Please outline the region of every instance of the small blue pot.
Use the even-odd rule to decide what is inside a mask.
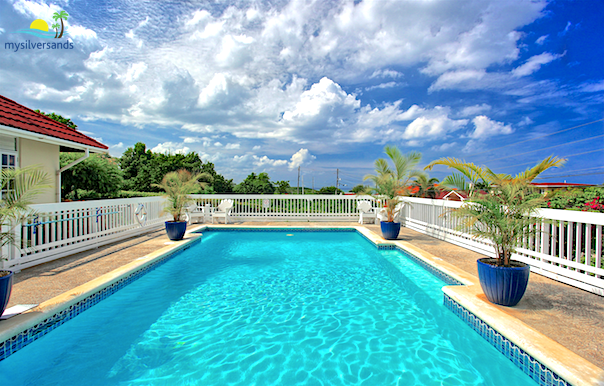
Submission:
[[[382,234],[384,239],[391,240],[397,239],[398,236],[400,231],[400,223],[394,222],[382,222],[380,223]]]
[[[10,271],[6,271],[11,273],[9,275],[0,277],[0,316],[3,314],[9,301],[11,295],[13,279],[14,274]]]
[[[489,301],[496,304],[506,306],[515,306],[522,298],[526,290],[529,279],[530,265],[515,261],[515,263],[523,266],[517,267],[502,267],[489,264],[489,262],[494,262],[496,259],[486,258],[477,260],[477,265],[480,283],[483,291]]]
[[[177,221],[179,222],[171,221],[166,221],[165,224],[167,235],[169,239],[175,241],[182,240],[186,231],[187,223],[183,221]]]

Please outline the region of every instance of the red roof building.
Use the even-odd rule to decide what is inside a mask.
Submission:
[[[107,146],[93,139],[62,123],[57,122],[49,118],[15,102],[5,97],[0,95],[0,124],[4,130],[12,131],[25,136],[32,136],[38,139],[46,139],[52,141],[52,139],[62,140],[65,146],[81,150],[82,146],[90,148],[94,148],[102,150],[108,150]]]
[[[46,171],[51,178],[53,187],[52,191],[40,195],[36,201],[40,203],[60,202],[61,171],[59,163],[60,152],[86,152],[81,160],[85,159],[91,153],[107,153],[109,147],[62,123],[57,122],[22,105],[12,100],[0,95],[0,159],[2,168],[10,168],[37,165]]]

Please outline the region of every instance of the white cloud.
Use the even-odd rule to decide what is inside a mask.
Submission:
[[[474,132],[470,136],[471,138],[476,139],[484,139],[495,135],[504,134],[510,134],[514,131],[510,125],[506,125],[500,122],[490,120],[487,116],[482,115],[474,118],[472,121],[475,127]]]
[[[96,32],[92,30],[82,26],[78,25],[70,25],[66,30],[66,34],[68,34],[71,38],[79,43],[83,41],[96,41],[98,37]]]
[[[595,83],[585,83],[581,85],[580,90],[584,92],[597,92],[604,91],[604,79],[600,81]]]
[[[299,151],[292,155],[288,167],[291,170],[296,168],[304,164],[309,164],[313,160],[317,158],[306,149],[303,148],[299,150]]]
[[[549,63],[563,56],[564,54],[559,55],[555,55],[546,52],[542,54],[534,56],[530,58],[522,65],[512,70],[512,75],[515,77],[521,77],[529,75],[539,70],[542,65]]]
[[[215,142],[213,145],[213,146],[218,147],[222,147],[223,145],[223,144],[219,142]]]
[[[436,151],[444,151],[452,148],[456,146],[458,146],[457,142],[454,142],[450,143],[444,143],[440,145],[436,145],[431,147],[431,150]]]
[[[453,120],[444,115],[433,117],[421,117],[416,119],[406,127],[403,138],[408,139],[415,138],[438,137],[443,136],[449,132],[457,130],[466,125],[468,121],[464,119],[462,120]]]
[[[389,88],[400,87],[405,85],[405,83],[397,82],[386,82],[388,83],[384,83],[368,87],[365,88],[366,91],[370,91],[376,89],[384,89]]]
[[[460,119],[456,120],[449,118],[451,108],[438,106],[431,110],[427,110],[419,107],[417,105],[413,105],[406,111],[399,116],[400,119],[407,120],[413,120],[405,129],[402,136],[405,139],[415,139],[424,138],[433,139],[439,137],[444,137],[447,133],[455,131],[463,127],[468,123],[468,119]]]
[[[121,157],[122,154],[125,148],[125,146],[122,141],[117,144],[111,145],[109,145],[109,152],[111,156],[116,157]]]
[[[329,113],[353,112],[355,109],[360,107],[360,101],[343,91],[341,87],[328,78],[324,77],[318,82],[312,85],[310,89],[302,93],[298,102],[292,111],[284,111],[283,118],[284,121],[298,124]]]
[[[550,36],[548,35],[544,35],[542,36],[537,39],[536,39],[535,43],[539,45],[543,45],[545,42],[545,40]]]
[[[151,149],[152,152],[160,153],[165,154],[186,154],[190,152],[190,148],[181,144],[172,142],[163,142],[165,143],[160,143],[156,146]]]
[[[259,145],[254,146],[252,149],[255,150],[260,150],[261,148],[261,146]]]
[[[265,155],[261,157],[254,154],[246,154],[242,156],[235,155],[232,160],[238,164],[252,164],[257,167],[266,167],[277,168],[287,166],[290,171],[302,165],[307,165],[317,158],[306,149],[303,148],[293,154],[289,161],[281,159],[272,159]]]
[[[474,116],[491,110],[491,106],[485,103],[484,103],[480,105],[467,106],[460,111],[459,116],[463,117]]]
[[[227,143],[227,146],[226,144],[225,149],[229,150],[233,150],[241,148],[239,143]]]
[[[429,87],[428,91],[430,92],[445,89],[456,88],[459,84],[480,82],[486,76],[486,72],[483,68],[479,70],[467,70],[453,71],[447,72],[443,74]]]
[[[375,70],[371,76],[369,77],[370,79],[379,78],[391,78],[395,79],[403,77],[405,75],[402,73],[397,71],[386,69],[381,69],[379,70]]]
[[[520,126],[528,126],[533,124],[534,122],[530,117],[526,117],[526,116],[517,124]]]

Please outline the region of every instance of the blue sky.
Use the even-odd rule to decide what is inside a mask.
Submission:
[[[72,118],[82,131],[110,146],[111,154],[117,156],[140,140],[156,152],[198,152],[204,160],[215,163],[217,171],[238,182],[251,172],[267,171],[273,180],[288,180],[295,186],[300,165],[306,186],[335,185],[337,168],[343,183],[349,188],[361,182],[388,143],[396,145],[403,151],[421,151],[424,165],[441,157],[457,157],[490,167],[497,172],[517,173],[552,154],[569,158],[565,168],[544,172],[542,182],[575,182],[601,184],[604,180],[604,130],[603,119],[604,93],[603,1],[404,1],[231,1],[193,2],[81,1],[49,2],[0,0],[0,94],[32,108],[56,112]],[[51,24],[53,12],[66,10],[65,34],[75,47],[70,50],[8,50],[5,42],[48,42],[52,40],[14,33],[39,18]],[[450,172],[438,166],[429,175],[442,179]]]

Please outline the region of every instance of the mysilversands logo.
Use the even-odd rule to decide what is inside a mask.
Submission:
[[[63,11],[53,13],[53,18],[55,22],[51,26],[51,30],[50,30],[47,22],[41,19],[35,19],[30,25],[29,29],[23,29],[13,32],[14,33],[33,35],[34,36],[45,39],[60,39],[64,37],[65,28],[64,21],[70,16],[64,11]],[[16,52],[20,50],[33,50],[56,49],[73,49],[74,45],[71,41],[59,42],[34,42],[27,40],[24,42],[5,42],[4,48]]]

